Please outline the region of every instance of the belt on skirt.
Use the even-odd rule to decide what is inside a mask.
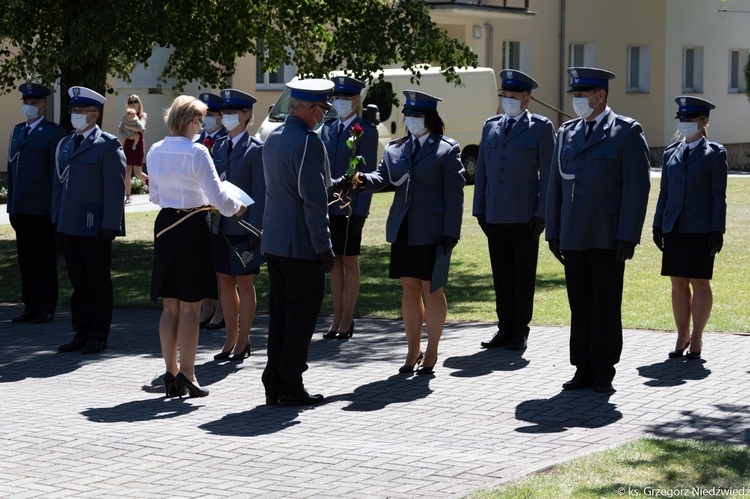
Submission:
[[[214,208],[211,206],[202,206],[200,207],[184,209],[174,209],[178,213],[186,213],[185,215],[172,224],[158,232],[155,237],[158,238],[162,235],[168,231],[172,229],[192,216],[200,212],[213,210]]]

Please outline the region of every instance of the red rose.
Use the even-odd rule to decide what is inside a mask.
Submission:
[[[211,150],[214,144],[214,143],[213,139],[209,136],[207,136],[203,141],[204,146],[210,150]]]
[[[350,134],[354,137],[358,137],[363,134],[363,129],[360,124],[356,124],[351,127],[350,128]]]

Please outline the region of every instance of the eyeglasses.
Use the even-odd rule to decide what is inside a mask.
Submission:
[[[139,102],[138,100],[134,99],[130,99],[126,102],[129,104],[138,104]]]
[[[202,128],[205,128],[206,126],[206,125],[203,120],[199,118],[198,120]]]

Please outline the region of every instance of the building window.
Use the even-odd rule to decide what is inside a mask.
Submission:
[[[571,43],[569,47],[569,67],[594,67],[594,43],[581,43],[577,42],[575,43]]]
[[[746,49],[732,49],[729,53],[729,78],[728,93],[745,93],[746,89],[746,81],[744,75],[744,69],[748,62],[748,55],[749,51]]]
[[[261,90],[276,90],[283,89],[286,83],[290,81],[294,76],[296,72],[295,66],[282,63],[277,72],[264,71],[262,64],[261,58],[256,57],[256,89]],[[258,53],[265,53],[266,49],[262,41],[258,39],[257,44]]]
[[[683,51],[683,92],[688,93],[702,93],[703,89],[703,47],[685,47]]]
[[[514,69],[521,70],[520,64],[521,60],[521,43],[518,41],[503,41],[503,63],[502,67],[508,69]]]
[[[632,45],[628,46],[627,63],[627,80],[626,82],[627,92],[649,92],[650,48],[648,45]]]

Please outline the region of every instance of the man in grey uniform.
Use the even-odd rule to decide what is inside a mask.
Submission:
[[[288,116],[283,124],[269,134],[263,149],[263,159],[266,187],[266,203],[263,221],[264,232],[260,246],[266,257],[270,281],[268,359],[262,378],[265,389],[267,405],[293,406],[322,403],[323,395],[310,395],[304,387],[302,375],[307,369],[307,353],[323,299],[326,273],[330,272],[335,260],[330,238],[328,212],[328,188],[331,182],[325,147],[315,131],[322,123],[330,105],[327,101],[334,82],[320,78],[290,82],[291,94]]]
[[[544,224],[547,185],[555,137],[554,125],[546,117],[527,112],[531,91],[539,86],[534,79],[520,71],[507,69],[500,72],[504,114],[498,115],[487,120],[484,126],[476,170],[473,213],[487,237],[493,276],[499,329],[491,340],[480,343],[484,349],[505,346],[512,350],[521,350],[526,347],[529,330],[528,325],[532,318],[539,240]]]
[[[603,69],[572,67],[567,69],[572,79],[573,109],[579,117],[560,126],[553,156],[546,211],[546,238],[555,257],[564,265],[571,317],[570,359],[576,370],[574,377],[563,385],[563,389],[574,390],[592,387],[597,392],[605,393],[613,391],[612,382],[622,349],[621,307],[625,261],[633,257],[635,247],[639,242],[646,212],[650,186],[648,146],[641,125],[632,118],[615,114],[607,105],[609,81],[616,75]]]

